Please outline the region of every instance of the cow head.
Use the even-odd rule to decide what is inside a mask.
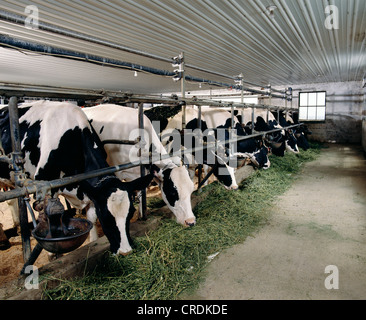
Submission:
[[[216,158],[216,162],[213,166],[213,173],[219,182],[222,183],[227,190],[236,190],[239,188],[238,187],[235,176],[235,172],[234,168],[230,166],[224,161],[222,157],[215,153],[214,154]]]
[[[189,176],[187,169],[183,166],[168,165],[170,166],[161,169],[154,165],[151,167],[154,172],[155,179],[159,185],[162,194],[162,198],[174,215],[178,223],[186,227],[195,225],[196,221],[191,205],[191,195],[194,190],[194,186]]]
[[[289,152],[295,153],[299,153],[299,150],[297,144],[297,140],[292,130],[286,130],[285,136],[286,142],[286,150]]]
[[[251,157],[251,161],[259,168],[268,169],[270,166],[270,161],[268,157],[269,149],[268,147],[262,146],[259,150],[255,151]]]
[[[110,243],[110,249],[112,253],[117,254],[125,255],[132,251],[132,246],[133,242],[129,232],[129,224],[135,210],[132,199],[133,191],[145,189],[153,179],[153,175],[150,174],[129,182],[122,182],[114,175],[96,178],[92,180],[88,180],[81,183],[81,188],[88,196],[93,201],[97,215],[102,226],[104,232]]]

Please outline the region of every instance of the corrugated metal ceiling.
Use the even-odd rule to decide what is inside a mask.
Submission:
[[[223,74],[233,76],[243,73],[245,80],[263,85],[269,84],[284,86],[303,83],[345,81],[361,81],[366,71],[366,1],[361,0],[162,0],[86,1],[40,1],[1,0],[1,9],[10,12],[25,15],[24,10],[27,5],[32,4],[38,7],[40,21],[59,26],[171,59],[184,50],[186,63]],[[61,59],[40,57],[36,55],[26,55],[0,48],[0,81],[25,82],[93,88],[147,92],[179,91],[179,85],[168,79],[156,76],[142,75],[136,78],[130,72]],[[68,49],[168,70],[174,69],[169,63],[149,59],[106,47],[37,30],[30,30],[18,25],[0,20],[0,33],[27,40]],[[339,11],[339,30],[328,30],[324,25],[327,15],[324,8],[329,5],[336,5]],[[228,82],[225,78],[217,77],[186,68],[188,74],[214,80]],[[270,18],[267,8],[275,4],[274,19]],[[187,90],[198,89],[198,84],[188,84]]]

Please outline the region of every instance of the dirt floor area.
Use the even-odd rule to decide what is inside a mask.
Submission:
[[[194,293],[186,294],[183,299],[204,300],[218,300],[222,299],[239,300],[253,299],[257,300],[270,299],[366,299],[366,162],[361,148],[356,146],[329,145],[329,148],[323,150],[318,160],[307,164],[290,189],[278,199],[271,209],[271,217],[267,225],[256,234],[246,240],[243,244],[237,245],[221,253],[208,266],[206,279]],[[336,285],[338,278],[338,289],[326,289],[326,283]],[[331,265],[338,269],[338,277],[334,268],[326,274],[326,267]]]

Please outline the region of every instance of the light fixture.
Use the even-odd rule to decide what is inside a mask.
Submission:
[[[266,6],[267,11],[269,14],[270,19],[274,19],[274,12],[277,8],[277,6],[275,5],[271,5],[267,7]]]
[[[138,75],[137,71],[134,72],[134,77],[137,77]]]

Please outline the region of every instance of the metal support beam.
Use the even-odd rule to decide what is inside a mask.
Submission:
[[[18,110],[17,101],[17,97],[11,97],[9,103],[9,118],[11,135],[12,149],[12,167],[14,171],[14,181],[16,187],[22,187],[25,178],[24,169],[24,160],[22,156],[21,149],[20,135]],[[23,258],[24,262],[28,260],[30,256],[31,252],[30,235],[30,231],[28,225],[28,217],[26,205],[24,200],[22,197],[18,197],[18,203],[19,217],[21,230],[21,234],[23,254]]]
[[[147,219],[147,212],[146,189],[142,189],[141,192],[140,207],[142,211],[140,213],[142,221]],[[139,129],[140,133],[144,132],[144,116],[143,103],[138,104],[138,115]],[[140,165],[140,171],[141,177],[144,177],[146,173],[144,165]],[[143,146],[145,143],[143,134],[142,133],[140,137],[140,142]],[[142,155],[142,150],[140,147],[139,153],[140,159]]]

